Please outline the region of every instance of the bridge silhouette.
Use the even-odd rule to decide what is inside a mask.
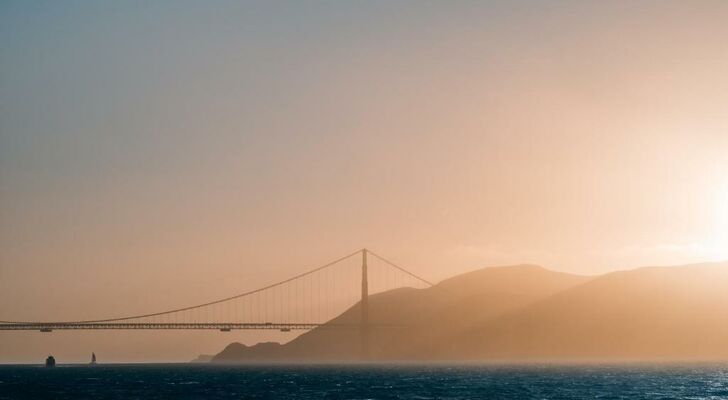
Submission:
[[[225,332],[242,329],[273,330],[287,331],[312,329],[317,327],[336,328],[357,328],[361,330],[362,344],[367,345],[369,328],[388,324],[370,324],[368,299],[370,295],[402,287],[425,288],[434,284],[365,248],[308,271],[263,287],[213,301],[186,307],[145,314],[89,320],[55,321],[0,321],[0,330],[51,332],[55,330],[168,329],[211,329]],[[357,305],[360,309],[359,321],[350,323],[338,323],[331,320]],[[350,263],[359,256],[361,263]]]

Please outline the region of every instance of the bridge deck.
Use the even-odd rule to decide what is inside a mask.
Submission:
[[[204,323],[80,323],[65,322],[61,323],[24,323],[0,324],[0,330],[20,330],[24,331],[31,330],[47,332],[55,330],[176,330],[283,330],[308,330],[320,327],[325,328],[360,328],[358,323],[349,324],[323,323]],[[397,326],[392,324],[369,324],[373,327],[392,327]]]

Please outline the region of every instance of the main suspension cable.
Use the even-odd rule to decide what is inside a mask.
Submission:
[[[98,323],[115,322],[159,316],[184,311],[196,309],[255,294],[259,293],[264,291],[287,283],[312,274],[332,266],[338,263],[361,253],[362,249],[333,261],[282,281],[277,282],[258,289],[221,299],[197,305],[170,310],[147,314],[115,318],[92,320],[68,321],[50,323],[68,323],[83,324]],[[0,323],[7,324],[42,324],[50,322],[8,321],[0,321]]]

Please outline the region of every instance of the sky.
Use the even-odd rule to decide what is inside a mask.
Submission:
[[[2,1],[0,14],[0,319],[67,319],[105,317],[194,304],[266,285],[367,246],[433,282],[485,266],[533,263],[555,270],[591,275],[648,265],[672,265],[728,259],[728,3],[721,1],[346,1],[301,2],[91,1]],[[35,334],[0,333],[0,362],[35,361],[64,342],[67,359],[86,360],[88,347],[77,345],[79,336],[101,348],[115,342],[116,360],[183,360],[215,352],[234,339],[248,343],[268,339],[259,333],[112,333],[54,333],[54,340]]]

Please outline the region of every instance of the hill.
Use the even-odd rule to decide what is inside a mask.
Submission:
[[[728,263],[691,265],[678,267],[654,267],[611,273],[562,292],[517,311],[486,321],[447,338],[448,342],[455,343],[457,348],[445,355],[458,359],[547,360],[597,359],[622,360],[653,360],[728,359]]]
[[[370,320],[374,323],[403,323],[403,328],[377,328],[371,334],[371,359],[376,360],[488,360],[511,361],[632,360],[651,360],[728,359],[728,262],[671,267],[651,267],[611,273],[596,277],[586,277],[550,271],[538,266],[526,265],[487,268],[451,278],[427,289],[401,289],[370,296]],[[306,333],[286,344],[266,343],[248,347],[235,342],[213,358],[214,362],[297,361],[351,361],[358,360],[360,345],[357,329],[329,329],[324,326]],[[358,304],[330,322],[339,323],[359,321]]]
[[[373,329],[371,333],[371,354],[373,359],[423,359],[429,357],[421,352],[443,337],[458,333],[477,322],[487,320],[524,306],[584,282],[590,278],[550,271],[537,266],[521,265],[506,267],[492,267],[460,275],[427,289],[399,289],[370,296],[370,321],[375,324],[399,324],[407,327]],[[324,326],[306,333],[284,345],[265,343],[249,347],[235,342],[213,358],[213,362],[265,361],[282,360],[352,361],[360,357],[360,342],[358,329],[329,329]],[[358,304],[329,322],[334,323],[355,323],[359,321],[360,310]]]

